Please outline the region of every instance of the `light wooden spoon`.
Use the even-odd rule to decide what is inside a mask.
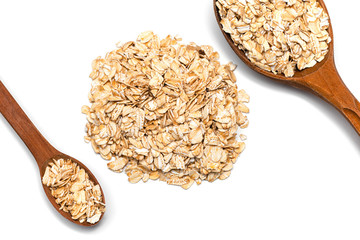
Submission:
[[[237,47],[232,40],[229,34],[223,31],[221,23],[220,24],[221,19],[216,4],[216,0],[213,0],[213,6],[217,22],[225,38],[233,50],[245,64],[255,71],[272,79],[310,92],[320,97],[335,107],[351,124],[360,136],[360,104],[357,100],[345,85],[337,71],[334,60],[334,41],[331,23],[329,19],[329,27],[328,31],[332,39],[331,43],[329,45],[329,51],[324,60],[312,67],[301,71],[296,71],[294,77],[286,77],[282,74],[277,75],[262,69],[253,64],[246,56],[244,52]],[[317,0],[323,8],[328,14],[325,4],[322,0]]]
[[[60,152],[51,145],[42,135],[33,124],[0,80],[0,112],[10,124],[26,145],[34,157],[38,165],[40,172],[41,179],[49,162],[54,158],[61,158],[70,159],[76,163],[88,173],[90,180],[94,182],[95,185],[99,184],[100,185],[95,177],[87,167],[79,161],[67,155]],[[72,219],[71,214],[58,209],[60,206],[55,202],[55,198],[51,194],[50,189],[46,186],[42,184],[47,197],[51,203],[60,214],[70,221],[83,226],[94,226],[101,220],[104,214],[102,214],[100,220],[94,224],[91,224],[87,222],[80,223],[79,221]],[[103,199],[103,203],[105,203],[104,195],[101,187],[100,187]]]

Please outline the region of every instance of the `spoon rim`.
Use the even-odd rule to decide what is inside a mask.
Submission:
[[[279,81],[294,82],[298,82],[304,79],[304,77],[308,76],[316,72],[322,68],[328,61],[334,62],[334,41],[332,25],[329,13],[323,0],[316,0],[328,15],[329,26],[327,30],[332,41],[328,45],[328,52],[324,58],[321,62],[317,62],[313,67],[304,69],[299,71],[295,66],[295,73],[293,77],[287,77],[282,73],[274,74],[273,72],[265,70],[257,66],[249,60],[244,51],[240,49],[236,46],[234,42],[231,38],[230,34],[224,31],[220,22],[222,18],[219,13],[218,9],[216,5],[217,0],[213,0],[213,5],[216,21],[223,35],[232,49],[239,58],[248,66],[253,70],[274,80]]]

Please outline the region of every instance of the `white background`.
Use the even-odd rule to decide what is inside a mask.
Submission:
[[[338,112],[318,98],[299,90],[276,83],[255,73],[244,65],[231,50],[220,32],[213,14],[212,1],[204,0],[68,1],[25,1],[0,0],[0,78],[45,137],[58,149],[82,161],[92,170],[101,183],[106,196],[107,211],[101,223],[93,228],[84,228],[67,221],[52,208],[43,192],[36,163],[26,147],[3,117],[0,117],[0,207],[0,234],[11,239],[29,238],[44,239],[104,239],[112,237],[122,239],[231,239],[257,240],[272,239],[280,240],[307,239],[360,239],[360,138],[348,123]],[[168,34],[181,36],[184,42],[212,45],[220,54],[222,64],[231,61],[238,65],[236,72],[239,88],[245,89],[250,95],[250,125],[244,132],[248,137],[247,146],[235,165],[231,176],[225,181],[195,185],[187,191],[161,182],[130,184],[124,174],[113,173],[107,169],[106,161],[94,153],[90,145],[83,141],[86,118],[81,113],[81,106],[88,103],[87,96],[90,86],[91,60],[114,49],[118,41],[124,42],[135,39],[139,33],[150,29],[164,38]],[[358,29],[360,1],[350,0],[344,1],[326,0],[332,21],[335,37],[335,54],[337,67],[341,76],[354,95],[360,98],[360,80],[358,75],[360,50],[358,33],[350,28]]]

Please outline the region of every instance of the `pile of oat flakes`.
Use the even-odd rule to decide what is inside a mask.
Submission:
[[[91,144],[95,152],[108,161],[108,168],[116,172],[125,171],[131,183],[159,179],[173,185],[178,185],[187,190],[195,181],[198,185],[204,180],[212,182],[217,179],[225,179],[229,176],[238,156],[244,149],[245,136],[237,134],[238,129],[247,127],[248,123],[246,115],[249,111],[246,104],[250,99],[243,89],[238,91],[234,71],[236,67],[231,63],[222,66],[218,60],[219,56],[211,46],[199,46],[194,43],[180,44],[181,38],[168,36],[162,39],[149,30],[139,35],[137,40],[118,45],[117,49],[106,54],[105,58],[99,57],[93,61],[90,76],[92,80],[89,98],[91,105],[82,107],[82,112],[87,115],[86,135],[85,140]]]

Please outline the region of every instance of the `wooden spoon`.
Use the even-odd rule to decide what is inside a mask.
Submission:
[[[229,34],[223,31],[221,23],[220,24],[221,19],[216,4],[216,0],[214,0],[213,5],[217,22],[225,38],[233,50],[245,64],[255,71],[272,79],[310,92],[320,97],[335,107],[351,124],[360,136],[360,104],[357,100],[345,85],[337,71],[334,60],[334,47],[332,26],[329,18],[329,27],[328,31],[332,40],[329,46],[329,51],[325,57],[324,60],[312,67],[301,71],[295,71],[295,75],[292,77],[286,77],[283,75],[277,75],[258,67],[247,58],[244,52],[237,47],[232,40]],[[325,4],[322,0],[318,0],[323,9],[328,13]]]
[[[100,185],[95,177],[87,167],[79,161],[67,155],[60,152],[51,145],[42,135],[33,124],[12,96],[5,87],[0,80],[0,111],[5,118],[17,133],[26,145],[34,157],[38,165],[41,179],[50,160],[59,158],[70,159],[76,163],[88,173],[89,177],[94,183],[95,185],[99,184]],[[50,189],[46,186],[42,184],[47,197],[51,203],[60,214],[70,221],[83,226],[94,226],[101,220],[104,214],[102,214],[100,220],[94,224],[86,222],[81,223],[77,220],[72,219],[71,214],[58,209],[60,206],[55,202],[55,198],[51,194]],[[101,187],[100,187],[103,199],[103,203],[105,203],[105,199]]]

